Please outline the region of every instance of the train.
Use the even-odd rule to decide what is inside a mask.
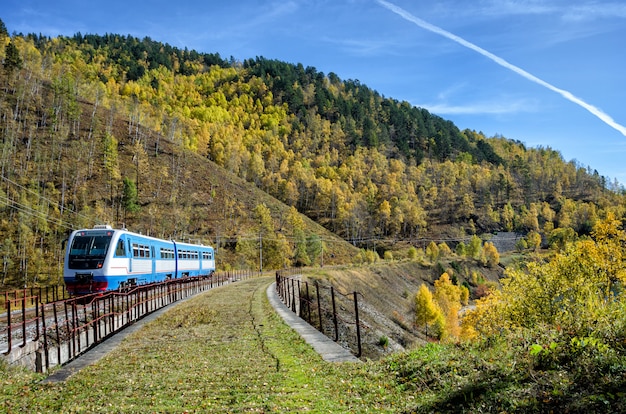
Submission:
[[[131,232],[125,229],[114,229],[108,225],[96,225],[91,229],[74,230],[67,241],[63,276],[68,293],[75,296],[129,288],[137,285],[160,282],[172,279],[212,275],[215,271],[215,253],[213,247],[160,239]]]

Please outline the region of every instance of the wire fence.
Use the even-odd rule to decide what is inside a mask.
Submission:
[[[362,353],[362,342],[361,329],[367,327],[359,320],[359,296],[363,296],[359,292],[343,293],[331,286],[325,286],[316,281],[311,283],[301,280],[296,270],[291,269],[276,272],[276,287],[278,295],[286,306],[311,325],[327,336],[351,351],[358,358]]]

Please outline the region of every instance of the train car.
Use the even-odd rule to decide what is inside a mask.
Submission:
[[[67,243],[64,268],[64,279],[68,292],[73,295],[80,295],[118,289],[143,284],[164,281],[170,279],[208,275],[215,271],[215,260],[213,247],[164,240],[134,233],[121,229],[114,229],[109,226],[96,226],[92,229],[75,230],[70,236]]]

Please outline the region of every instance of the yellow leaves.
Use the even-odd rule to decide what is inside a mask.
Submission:
[[[121,88],[120,93],[122,96],[129,97],[134,95],[135,96],[139,96],[140,94],[140,87],[136,82],[130,81],[124,84]]]
[[[432,240],[426,248],[426,255],[432,263],[433,262],[434,262],[439,258],[440,252],[438,247],[434,241],[433,242]]]
[[[432,294],[426,285],[422,284],[416,296],[416,325],[424,325],[432,322],[441,311],[434,301]]]
[[[459,303],[460,305],[461,293],[461,288],[458,286],[453,284],[448,273],[444,272],[439,279],[434,282],[435,291],[434,296],[440,306],[446,313]]]
[[[497,249],[494,244],[490,242],[486,242],[483,247],[483,254],[485,258],[486,265],[491,268],[492,268],[498,265],[500,258],[499,253]]]
[[[596,224],[593,234],[596,240],[584,239],[565,245],[565,251],[556,254],[549,262],[533,262],[528,264],[525,269],[508,269],[502,283],[502,290],[494,293],[483,300],[477,302],[475,310],[466,315],[465,322],[475,330],[487,334],[493,333],[497,326],[507,329],[526,328],[535,328],[539,326],[547,326],[573,333],[587,333],[599,329],[600,322],[609,323],[611,315],[623,300],[621,289],[618,282],[626,280],[626,266],[624,244],[626,233],[620,229],[618,222],[610,213],[606,219]]]
[[[434,282],[434,294],[430,292],[427,286],[422,284],[416,296],[416,325],[425,325],[432,324],[434,335],[440,339],[456,339],[460,337],[461,333],[458,317],[462,304],[462,299],[467,300],[468,291],[462,287],[453,284],[448,273],[443,273],[439,279]]]

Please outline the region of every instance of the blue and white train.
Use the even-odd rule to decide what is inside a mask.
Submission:
[[[164,281],[170,279],[210,275],[215,271],[215,259],[213,247],[163,240],[101,225],[93,228],[73,231],[68,240],[64,268],[64,279],[68,292],[73,295],[80,295],[120,289],[142,284]]]

